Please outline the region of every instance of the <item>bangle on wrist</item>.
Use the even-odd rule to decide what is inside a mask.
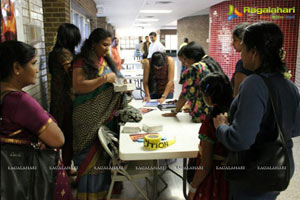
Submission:
[[[166,95],[161,95],[161,98],[166,98]]]
[[[194,193],[196,193],[197,188],[192,187],[191,183],[190,185],[189,183],[189,192]]]

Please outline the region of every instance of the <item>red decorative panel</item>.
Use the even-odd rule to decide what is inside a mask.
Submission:
[[[300,8],[300,0],[254,0],[231,0],[215,5],[210,8],[210,38],[209,55],[216,59],[230,78],[235,70],[235,64],[240,58],[240,53],[236,53],[232,45],[232,31],[235,26],[243,22],[247,22],[251,23],[261,21],[271,21],[279,25],[284,35],[284,48],[286,52],[286,61],[287,67],[292,73],[292,80],[294,81],[295,77],[297,54]],[[291,8],[289,13],[265,13],[257,14],[257,13],[262,11],[266,12],[270,12],[273,7],[279,12],[280,12],[280,8]],[[258,12],[254,13],[248,13],[246,7],[250,7],[254,12],[253,7]],[[235,18],[230,19],[228,14],[232,10],[232,14],[236,13]],[[257,8],[268,8],[264,10],[257,10]],[[281,12],[288,11],[285,10]]]

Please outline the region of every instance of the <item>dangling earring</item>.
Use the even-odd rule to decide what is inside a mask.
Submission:
[[[16,71],[16,75],[19,75],[21,73],[17,72]]]

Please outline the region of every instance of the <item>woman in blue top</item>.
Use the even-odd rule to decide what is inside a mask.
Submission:
[[[284,132],[290,160],[291,170],[291,177],[294,171],[294,164],[292,150],[293,144],[292,137],[300,136],[300,96],[297,87],[290,81],[284,78],[283,74],[285,71],[283,44],[283,35],[280,29],[276,24],[269,22],[260,22],[251,25],[246,28],[242,43],[242,50],[241,54],[245,69],[255,72],[244,80],[240,87],[239,94],[234,100],[230,109],[230,124],[227,124],[227,117],[223,114],[218,115],[214,120],[214,124],[216,128],[216,133],[217,139],[227,147],[231,151],[240,151],[247,150],[256,142],[267,142],[274,139],[275,120],[271,109],[268,105],[268,89],[260,75],[267,77],[272,83],[275,93],[275,97],[278,105],[279,121]],[[252,200],[275,200],[280,192],[276,191],[270,192],[260,192],[240,184],[231,183],[231,190],[234,199]]]

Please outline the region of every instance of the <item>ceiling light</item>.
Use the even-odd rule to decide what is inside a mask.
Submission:
[[[173,2],[171,1],[156,1],[155,4],[165,4],[163,5],[167,4],[171,4]]]
[[[136,19],[136,21],[140,21],[141,23],[141,21],[148,22],[154,22],[159,21],[159,19],[153,18],[138,18],[140,19]]]
[[[134,26],[151,26],[151,24],[143,24],[139,23],[141,24],[134,24]]]
[[[140,10],[140,13],[170,13],[173,11],[171,10]]]

